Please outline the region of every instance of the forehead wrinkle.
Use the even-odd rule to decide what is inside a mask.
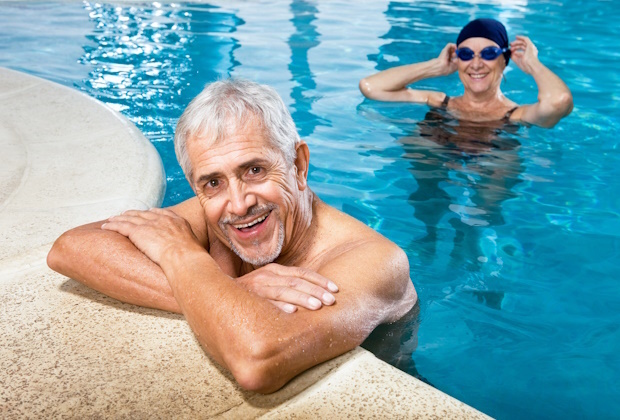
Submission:
[[[247,162],[259,160],[273,169],[279,165],[289,167],[282,151],[274,147],[268,137],[259,118],[255,116],[239,124],[228,125],[227,133],[217,140],[209,132],[205,133],[201,136],[194,136],[188,139],[188,150],[194,171],[194,176],[198,175],[200,165],[205,169],[212,165],[211,161],[215,156],[217,162],[223,163],[228,167],[230,162],[236,166],[230,170],[235,172],[247,165]],[[195,183],[213,176],[227,176],[221,170],[217,169],[201,176],[196,179]],[[231,143],[244,143],[245,148],[237,149]],[[222,162],[221,156],[230,157]],[[246,154],[253,155],[244,159]],[[223,152],[217,153],[223,147]],[[193,149],[191,154],[189,149]]]

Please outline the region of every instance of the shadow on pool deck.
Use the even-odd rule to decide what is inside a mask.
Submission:
[[[147,208],[161,204],[165,185],[162,164],[154,148],[128,120],[95,100],[69,88],[0,67],[0,186],[0,314],[3,320],[0,329],[0,417],[7,418],[57,417],[272,418],[427,418],[486,418],[483,414],[375,358],[361,347],[303,373],[275,394],[263,395],[241,390],[230,374],[208,359],[182,316],[118,302],[48,269],[44,259],[54,239],[71,227],[107,217],[129,208]]]

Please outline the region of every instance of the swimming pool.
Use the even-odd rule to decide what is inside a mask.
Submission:
[[[410,369],[435,387],[497,418],[612,417],[620,408],[613,395],[619,395],[620,299],[616,279],[620,270],[620,185],[618,69],[620,54],[612,47],[618,38],[620,13],[612,2],[531,2],[520,1],[348,2],[213,2],[206,4],[0,3],[0,64],[81,89],[125,114],[149,137],[162,155],[168,176],[167,206],[191,195],[175,160],[171,140],[176,120],[190,99],[208,82],[223,74],[244,77],[273,85],[288,103],[301,134],[311,147],[310,185],[324,200],[372,226],[402,246],[410,257],[412,277],[420,295],[420,314],[412,334],[387,353],[411,355]],[[357,89],[357,80],[379,69],[434,57],[470,17],[494,15],[505,23],[511,37],[520,32],[531,37],[539,48],[541,60],[565,80],[574,94],[575,111],[552,130],[529,128],[502,137],[504,146],[474,153],[447,147],[422,137],[419,124],[427,110],[420,106],[365,101]],[[511,64],[502,90],[521,104],[535,101],[534,83]],[[460,91],[455,76],[421,84],[456,96]]]

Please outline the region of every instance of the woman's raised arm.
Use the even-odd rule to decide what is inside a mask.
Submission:
[[[534,78],[538,88],[538,103],[522,106],[513,113],[511,119],[551,129],[561,119],[569,114],[573,108],[573,99],[570,90],[561,79],[539,61],[537,48],[529,38],[524,36],[518,36],[511,44],[511,57],[513,61],[520,69]]]
[[[452,59],[456,48],[455,44],[449,43],[443,49],[437,58],[423,62],[400,66],[385,70],[362,79],[359,83],[360,90],[366,98],[383,101],[425,103],[431,106],[439,106],[445,97],[445,93],[432,91],[409,89],[408,85],[424,79],[448,75],[457,70],[456,62]]]

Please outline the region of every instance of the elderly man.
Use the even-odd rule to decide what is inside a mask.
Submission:
[[[197,197],[167,209],[132,210],[104,221],[79,227],[61,235],[48,255],[48,266],[114,298],[128,303],[182,313],[207,353],[220,364],[228,369],[243,388],[264,393],[274,392],[303,370],[357,347],[377,325],[397,320],[414,306],[417,296],[409,276],[408,258],[400,248],[360,222],[324,204],[308,187],[309,148],[299,137],[293,121],[282,100],[272,88],[240,79],[214,82],[192,101],[178,122],[175,137],[176,155]]]

